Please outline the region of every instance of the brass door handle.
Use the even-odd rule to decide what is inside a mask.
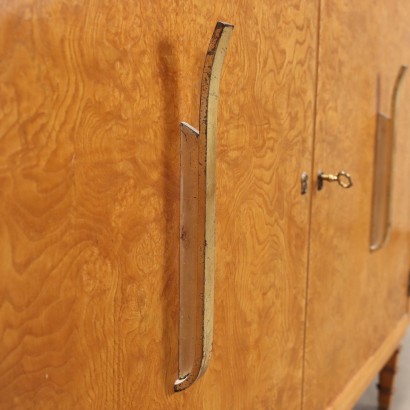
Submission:
[[[214,303],[215,236],[216,182],[215,178],[216,164],[216,141],[219,86],[224,58],[233,29],[231,24],[218,22],[213,33],[206,56],[202,77],[199,118],[199,131],[185,122],[180,124],[181,152],[180,229],[180,249],[179,354],[178,377],[174,385],[174,391],[181,391],[192,385],[206,370],[211,356],[213,337]]]
[[[318,177],[318,190],[321,190],[323,187],[323,181],[334,182],[338,182],[338,183],[341,187],[346,189],[350,188],[353,184],[351,176],[347,172],[343,171],[340,171],[337,175],[329,174],[324,174],[323,172],[319,172]]]
[[[383,247],[388,238],[391,224],[391,207],[394,165],[395,147],[395,125],[399,91],[408,66],[402,66],[399,71],[395,82],[391,98],[390,115],[386,115],[378,111],[377,116],[377,128],[375,146],[374,173],[373,180],[373,191],[370,244],[370,250],[374,251]]]

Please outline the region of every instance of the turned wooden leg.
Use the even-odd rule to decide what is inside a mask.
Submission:
[[[393,354],[390,358],[386,364],[382,369],[379,374],[379,384],[377,385],[378,389],[378,396],[379,410],[388,410],[389,408],[393,392],[393,388],[395,375],[397,367],[397,360],[400,348],[398,348]]]

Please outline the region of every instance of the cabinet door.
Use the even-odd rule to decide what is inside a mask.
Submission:
[[[147,122],[145,132],[152,136],[145,154],[139,157],[149,178],[145,189],[154,207],[149,226],[136,215],[134,222],[140,232],[130,245],[133,257],[124,257],[127,263],[127,274],[121,273],[122,286],[118,301],[119,310],[127,313],[126,317],[120,315],[118,346],[121,356],[119,381],[123,392],[123,407],[182,409],[301,408],[301,395],[307,243],[308,199],[300,194],[300,175],[310,164],[312,138],[316,23],[314,2],[290,1],[216,1],[207,3],[199,0],[180,3],[167,12],[175,21],[166,34],[160,29],[152,47],[155,51],[145,64],[156,67],[160,78],[152,96],[152,109],[158,116],[154,127]],[[235,25],[225,60],[220,90],[217,143],[216,246],[214,344],[212,358],[205,374],[187,390],[176,395],[171,391],[177,374],[178,341],[179,121],[198,126],[200,84],[205,54],[216,20],[223,20]],[[152,23],[161,9],[152,10]],[[139,82],[147,75],[142,72]],[[136,306],[135,295],[140,297]]]
[[[20,0],[2,3],[0,10],[0,244],[1,254],[0,297],[0,407],[25,409],[120,408],[211,408],[300,408],[308,231],[308,197],[300,194],[300,174],[310,167],[314,98],[317,2],[291,1],[128,1],[44,1]],[[177,374],[178,353],[179,149],[179,121],[185,121],[197,126],[201,73],[209,40],[217,20],[225,20],[236,25],[227,55],[221,84],[217,158],[217,234],[215,296],[215,324],[213,358],[205,375],[188,390],[175,395],[172,390]]]
[[[409,146],[410,79],[405,77],[397,112],[395,176],[392,198],[392,226],[390,238],[382,249],[371,253],[369,247],[376,126],[377,83],[379,75],[381,87],[380,109],[388,114],[395,79],[401,65],[410,62],[410,29],[408,23],[410,16],[410,2],[376,2],[372,1],[350,2],[332,0],[321,3],[316,130],[313,176],[319,172],[334,173],[343,170],[349,172],[353,180],[353,187],[345,190],[335,183],[325,182],[322,191],[314,190],[312,202],[310,260],[308,274],[308,299],[304,389],[304,409],[320,410],[333,403],[335,408],[351,408],[355,401],[398,343],[406,325],[406,286],[409,263],[409,214],[410,204],[408,192]]]

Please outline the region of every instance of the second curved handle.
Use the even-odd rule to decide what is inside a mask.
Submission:
[[[407,70],[407,66],[402,66],[397,75],[391,99],[390,116],[385,115],[380,112],[377,115],[377,125],[375,147],[373,190],[370,245],[370,251],[380,250],[387,241],[390,229],[391,221],[391,201],[393,180],[395,145],[395,124],[399,90],[405,74]]]
[[[179,335],[179,374],[174,386],[174,391],[180,391],[189,387],[205,372],[211,355],[213,335],[215,247],[215,233],[216,183],[215,179],[216,163],[216,140],[219,87],[222,67],[226,51],[233,29],[231,24],[218,22],[214,30],[205,59],[201,87],[199,126],[199,131],[188,124],[181,122],[181,182],[180,205],[180,312]]]

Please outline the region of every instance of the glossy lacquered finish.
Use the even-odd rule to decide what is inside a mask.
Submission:
[[[0,282],[0,408],[5,409],[71,409],[75,408],[170,409],[301,408],[301,395],[309,200],[300,194],[300,175],[310,167],[316,54],[317,3],[301,1],[127,1],[20,1],[2,2],[0,13],[0,235],[2,272]],[[217,20],[228,21],[235,25],[221,78],[216,163],[216,214],[215,317],[213,356],[205,375],[187,390],[174,394],[173,385],[178,373],[179,269],[180,121],[197,125],[204,55]]]

